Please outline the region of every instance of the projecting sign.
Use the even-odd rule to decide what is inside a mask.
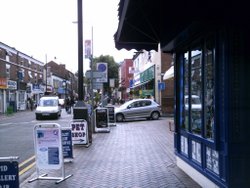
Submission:
[[[101,78],[105,76],[105,73],[96,71],[92,71],[93,74],[92,77],[95,78]],[[91,71],[87,71],[85,74],[86,78],[88,79],[92,78],[91,77]]]

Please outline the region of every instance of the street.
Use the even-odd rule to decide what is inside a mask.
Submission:
[[[19,112],[12,116],[8,117],[1,117],[0,126],[0,143],[1,141],[0,150],[0,156],[2,157],[15,156],[19,157],[18,163],[19,161],[19,175],[21,176],[27,171],[35,165],[34,147],[33,130],[35,124],[40,123],[50,123],[52,122],[57,123],[63,127],[68,126],[73,116],[72,114],[67,114],[63,108],[61,117],[57,120],[52,119],[40,120],[39,121],[35,119],[35,111],[31,111]]]

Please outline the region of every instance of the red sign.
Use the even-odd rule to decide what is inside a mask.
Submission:
[[[0,78],[0,89],[7,89],[7,79],[5,78]]]

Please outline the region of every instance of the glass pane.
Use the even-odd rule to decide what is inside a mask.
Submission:
[[[192,159],[196,160],[197,162],[201,163],[201,144],[197,142],[193,141],[192,142]]]
[[[188,98],[189,88],[189,58],[188,53],[187,51],[184,55],[184,62],[185,60],[184,67],[184,101],[183,108],[186,108],[184,109],[183,110],[183,119],[184,121],[182,125],[182,128],[188,130],[188,126],[189,108]]]
[[[214,51],[215,45],[214,38],[211,37],[207,39],[205,47],[205,55],[204,53],[205,59],[205,73],[204,71],[205,77],[204,87],[205,101],[205,134],[206,138],[213,139],[214,139],[214,131],[213,133],[214,125],[214,60],[213,62],[214,56]]]
[[[202,115],[202,105],[201,101],[202,91],[202,59],[200,47],[199,49],[195,49],[191,51],[191,129],[194,134],[198,134],[201,135]]]
[[[218,151],[216,151],[208,147],[206,147],[206,167],[210,170],[211,170],[217,174],[219,174],[219,155]]]

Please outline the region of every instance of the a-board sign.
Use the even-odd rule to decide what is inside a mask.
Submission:
[[[108,128],[108,109],[106,108],[97,108],[95,112],[96,112],[95,115],[96,128]]]
[[[115,108],[112,106],[107,106],[108,110],[109,123],[114,124],[115,122]]]
[[[71,127],[72,136],[72,140],[73,144],[88,144],[88,128],[87,121],[83,120],[78,120],[80,121],[72,121],[70,125]]]
[[[64,159],[68,159],[68,158],[72,159],[73,157],[73,153],[72,140],[72,136],[71,129],[69,128],[62,128],[61,132],[62,136],[62,140],[63,154]]]
[[[19,175],[18,162],[16,161],[0,161],[0,188],[19,188]]]
[[[63,162],[62,149],[61,135],[61,131],[60,127],[53,124],[39,124],[41,125],[36,125],[34,129],[35,137],[36,158],[36,162],[37,168],[42,169],[60,169]]]

